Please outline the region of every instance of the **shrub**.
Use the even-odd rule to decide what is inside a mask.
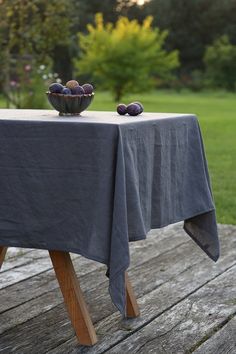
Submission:
[[[151,28],[152,18],[148,16],[141,25],[135,20],[130,21],[125,17],[119,18],[115,25],[109,23],[104,25],[102,14],[97,14],[95,18],[95,26],[88,25],[88,34],[79,34],[80,46],[82,53],[81,58],[75,62],[77,69],[79,73],[91,73],[93,77],[102,87],[111,91],[117,101],[127,92],[140,92],[150,90],[155,83],[154,76],[167,79],[171,77],[171,73],[178,65],[178,51],[166,52],[163,48],[168,32],[166,31],[161,32],[158,28]]]
[[[11,71],[9,81],[7,85],[5,85],[3,93],[6,98],[8,102],[8,106],[10,105],[16,108],[32,108],[43,109],[48,107],[45,92],[51,82],[56,80],[60,80],[57,75],[50,72],[48,68],[44,65],[37,66],[36,64],[31,61],[26,62],[17,60],[18,63],[17,66],[13,65],[14,70]]]
[[[204,58],[204,62],[206,67],[206,78],[209,84],[214,87],[223,88],[230,91],[234,91],[236,88],[236,46],[232,45],[229,40],[227,36],[222,36],[214,42],[211,46],[207,47]]]

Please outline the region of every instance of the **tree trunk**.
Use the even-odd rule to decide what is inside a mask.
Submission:
[[[114,92],[115,98],[115,102],[118,102],[116,103],[120,102],[122,95],[123,97],[122,90],[121,88],[115,88]]]

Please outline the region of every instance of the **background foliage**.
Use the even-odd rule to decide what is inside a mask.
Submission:
[[[43,78],[38,75],[38,68],[41,63],[45,64],[50,68],[53,64],[54,54],[58,47],[69,45],[70,25],[66,3],[64,0],[54,0],[50,1],[44,0],[36,0],[32,1],[20,0],[12,0],[10,1],[1,1],[0,6],[0,62],[1,82],[0,86],[9,103],[12,103],[16,108],[21,108],[34,106],[34,101],[37,108],[43,108],[45,105],[45,101],[42,97],[38,96],[38,92],[43,86]]]
[[[127,17],[120,17],[115,25],[109,23],[105,25],[102,14],[96,14],[95,26],[88,25],[88,34],[80,34],[79,39],[80,46],[82,53],[81,59],[75,61],[78,69],[78,73],[91,73],[94,81],[100,84],[103,88],[111,90],[116,101],[119,101],[124,94],[128,92],[141,92],[151,88],[155,83],[153,76],[164,79],[170,79],[172,70],[178,66],[178,51],[166,52],[163,48],[164,43],[167,36],[167,31],[161,31],[157,28],[151,29],[152,17],[147,17],[140,25],[137,20],[129,21]]]
[[[204,68],[203,59],[206,47],[212,43],[216,39],[223,35],[228,35],[230,41],[235,45],[236,43],[236,23],[235,19],[236,7],[236,0],[152,0],[144,6],[147,14],[152,13],[154,17],[154,25],[158,25],[162,29],[167,28],[170,34],[167,40],[167,44],[168,48],[173,49],[177,48],[180,53],[181,66],[180,71],[182,74],[191,72],[192,70]]]
[[[228,36],[225,35],[214,41],[214,42],[211,46],[207,47],[206,54],[205,52],[204,60],[206,67],[206,76],[209,81],[209,85],[224,88],[230,91],[235,91],[236,87],[236,46],[232,45],[229,40]]]
[[[226,224],[236,224],[236,186],[235,182],[236,178],[236,145],[235,141],[236,123],[236,105],[235,94],[223,91],[209,92],[191,92],[188,90],[178,92],[167,90],[158,90],[140,94],[127,94],[124,98],[125,103],[132,102],[138,99],[142,101],[146,111],[154,112],[193,113],[197,114],[203,135],[206,153],[212,184],[216,207],[217,218],[218,222]],[[107,110],[114,111],[114,103],[111,96],[108,92],[97,92],[96,97],[91,106],[90,110]]]
[[[141,25],[147,16],[153,15],[153,32],[158,31],[157,43],[150,41],[150,45],[158,46],[161,32],[168,33],[163,42],[162,49],[169,53],[177,50],[179,54],[180,65],[175,72],[176,76],[175,80],[160,80],[159,75],[166,61],[158,62],[159,68],[155,66],[151,73],[148,59],[146,63],[146,90],[152,87],[153,81],[157,87],[173,88],[178,90],[185,87],[195,90],[200,90],[206,86],[215,88],[222,87],[228,90],[235,90],[235,81],[229,84],[228,77],[225,72],[230,70],[232,63],[216,53],[214,61],[209,59],[209,53],[217,50],[215,43],[221,37],[226,35],[231,47],[230,56],[234,52],[236,43],[236,23],[235,19],[236,7],[236,0],[154,0],[146,1],[143,6],[138,6],[134,0],[92,0],[88,1],[80,0],[0,0],[0,90],[8,96],[11,80],[19,82],[21,93],[26,92],[28,85],[24,80],[25,75],[24,68],[28,63],[32,66],[31,76],[37,72],[38,65],[46,65],[49,72],[58,73],[63,82],[69,79],[75,75],[75,62],[78,69],[78,59],[84,62],[83,54],[89,52],[85,48],[83,39],[86,34],[91,37],[87,29],[87,23],[94,26],[96,13],[102,13],[105,24],[109,22],[114,25],[120,16],[127,17],[130,21],[134,19]],[[117,81],[123,82],[123,62],[119,63],[120,56],[114,53],[114,57],[119,61],[114,64],[117,70]],[[84,80],[92,79],[89,74],[95,75],[91,69],[88,75],[83,76]],[[218,77],[213,78],[216,66],[220,71]],[[140,57],[138,50],[134,50],[133,56]],[[137,82],[131,86],[133,91],[137,89]],[[79,31],[82,35],[80,37],[81,41],[77,40]],[[103,87],[105,80],[99,80]],[[80,74],[83,66],[85,72],[86,65],[82,64]],[[46,80],[42,81],[37,85],[43,85]],[[127,42],[124,46],[128,51]],[[234,76],[230,80],[236,80]],[[36,81],[31,77],[32,82]]]

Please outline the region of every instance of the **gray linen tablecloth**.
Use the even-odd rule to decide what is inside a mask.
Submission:
[[[109,289],[113,302],[121,312],[125,314],[125,287],[124,272],[129,266],[129,241],[145,239],[148,230],[184,220],[184,229],[211,259],[215,261],[219,258],[219,246],[215,213],[204,150],[198,122],[194,115],[149,113],[136,117],[123,117],[111,112],[85,112],[82,117],[64,118],[58,117],[56,111],[26,110],[0,110],[0,245],[67,251],[74,252],[108,265]]]

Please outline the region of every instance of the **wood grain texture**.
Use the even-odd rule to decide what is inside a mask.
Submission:
[[[27,279],[47,271],[53,268],[47,251],[43,250],[36,250],[33,252],[28,253],[22,257],[24,261],[20,261],[19,259],[14,260],[10,260],[13,266],[8,269],[8,265],[4,266],[6,262],[3,263],[2,271],[0,279],[0,290],[15,284],[19,283],[19,282]],[[72,258],[74,259],[78,257],[78,255],[73,255]],[[12,249],[8,248],[8,252]]]
[[[27,249],[22,249],[22,257],[17,257],[17,259],[9,260],[9,262],[4,262],[2,269],[0,288],[0,290],[7,286],[8,290],[8,294],[12,287],[11,286],[29,278],[48,271],[53,268],[48,256],[48,252],[45,250],[35,250],[29,253]],[[175,247],[188,240],[182,229],[182,225],[177,224],[172,227],[168,227],[163,230],[155,230],[150,232],[147,240],[132,243],[130,248],[131,262],[133,257],[135,264],[139,264],[149,258],[155,257],[169,249]],[[80,267],[85,265],[89,266],[93,261],[87,259],[76,254],[71,254],[73,261],[78,258],[80,265]],[[26,302],[31,293],[25,293],[26,298]],[[8,259],[8,253],[11,253],[12,248],[9,248],[7,255]],[[99,265],[99,263],[95,262],[94,263]],[[1,302],[0,307],[1,309]]]
[[[5,262],[3,263],[2,270],[1,268],[2,273],[6,273],[10,271],[15,268],[19,268],[22,267],[22,269],[29,264],[29,263],[34,262],[38,259],[49,258],[48,256],[48,252],[44,250],[30,250],[18,248],[18,252],[17,253],[16,248],[9,247],[6,255]]]
[[[11,306],[11,301],[18,306],[0,315],[0,328],[9,323],[8,330],[0,336],[0,352],[4,354],[14,353],[29,354],[33,353],[42,354],[46,353],[55,354],[99,353],[108,352],[121,341],[121,343],[127,339],[131,343],[135,340],[134,333],[138,332],[154,321],[159,325],[158,319],[163,315],[168,315],[169,311],[208,284],[213,279],[223,275],[236,261],[236,227],[219,225],[219,230],[222,248],[220,261],[216,264],[212,262],[190,241],[181,245],[182,240],[188,240],[185,234],[178,231],[176,235],[171,231],[157,237],[151,235],[149,239],[131,244],[131,252],[133,256],[129,273],[132,284],[139,300],[142,316],[131,320],[121,321],[120,315],[111,304],[107,289],[108,282],[104,280],[104,269],[88,268],[92,271],[86,273],[86,264],[82,266],[84,276],[80,277],[83,290],[91,311],[92,318],[95,323],[99,342],[92,347],[86,347],[79,345],[72,331],[71,325],[67,319],[61,296],[56,288],[56,283],[50,271],[34,276],[0,291],[0,300],[4,293],[4,308],[7,309],[7,290],[11,296],[8,305]],[[231,314],[229,310],[233,303],[233,299],[226,298],[226,304],[221,301],[221,295],[219,291],[216,296],[220,310],[221,320],[216,323],[209,318],[207,335],[224,322]],[[195,340],[191,339],[192,348],[200,343],[205,336],[204,329]],[[183,354],[185,347],[180,330],[178,334],[182,348],[179,352]],[[75,262],[76,267],[79,271],[80,262],[85,258],[80,257]],[[199,325],[204,327],[205,318],[200,318]],[[17,297],[22,294],[26,294],[19,301],[19,307]],[[28,292],[23,291],[24,285],[30,288]],[[230,290],[231,284],[221,284]],[[190,328],[190,332],[199,333]],[[181,312],[185,307],[179,307]],[[32,290],[33,296],[28,295]],[[189,322],[193,316],[190,314]]]
[[[4,261],[7,250],[7,247],[4,247],[0,246],[0,270]]]
[[[80,287],[70,256],[68,252],[56,251],[49,251],[49,252],[53,265],[64,299],[67,310],[73,326],[80,343],[80,344],[89,346],[94,345],[97,341],[97,337],[86,305],[81,288]]]
[[[29,277],[30,271],[26,272],[25,267],[16,267],[18,268],[1,275],[0,282],[3,287],[0,291],[0,313],[5,312],[4,318],[0,314],[0,333],[9,328],[19,324],[48,310],[49,303],[45,300],[47,295],[51,297],[50,308],[57,306],[62,301],[57,294],[58,283],[55,279],[55,275],[51,264],[50,268],[44,271],[37,260],[46,255],[37,252],[40,250],[35,250],[35,257],[36,261],[34,270],[31,270],[33,276]],[[140,291],[144,290],[148,291],[161,282],[161,279],[154,281],[153,279],[148,282],[148,275],[146,269],[150,268],[155,271],[157,262],[160,266],[161,274],[165,274],[163,265],[171,250],[181,246],[184,240],[187,242],[186,238],[180,226],[174,226],[176,227],[164,229],[161,235],[158,229],[157,234],[151,233],[147,240],[132,243],[130,248],[131,258],[131,264],[130,269],[132,277],[136,277],[140,271],[147,279],[145,282],[145,287],[143,287],[143,278],[138,278]],[[97,262],[89,260],[81,256],[73,257],[73,263],[76,271],[80,278],[84,290],[89,292],[89,297],[93,298],[93,291],[103,283],[105,289],[109,286],[105,276],[106,268],[105,266]],[[108,299],[107,306],[103,309],[105,314],[114,308]],[[34,260],[32,255],[26,266],[26,268],[33,267]],[[9,281],[13,281],[12,273],[15,277],[15,282],[6,288],[4,287],[5,283],[9,284]],[[22,279],[25,273],[25,280],[17,283],[17,277]],[[98,307],[94,305],[93,312],[96,319],[96,311]],[[41,304],[41,309],[36,305],[37,301]],[[41,270],[40,274],[36,274],[36,270]],[[45,303],[39,299],[43,296]],[[19,316],[14,316],[16,311]],[[41,263],[45,262],[44,257]],[[28,291],[23,291],[26,287]],[[95,296],[99,295],[98,291]],[[48,293],[52,291],[52,295]],[[48,259],[48,252],[46,253]],[[135,283],[137,288],[137,281]]]
[[[125,272],[126,293],[126,317],[129,318],[134,318],[140,316],[140,312],[136,298],[130,281],[127,272]]]
[[[234,315],[234,317],[215,333],[213,332],[211,337],[209,338],[204,338],[204,343],[200,345],[197,349],[192,352],[195,354],[235,354],[236,352],[236,318]]]
[[[95,326],[99,341],[92,349],[88,350],[77,346],[76,338],[72,338],[63,344],[59,346],[54,350],[49,351],[50,354],[63,354],[67,352],[71,354],[86,353],[91,353],[95,354],[109,351],[112,346],[116,343],[121,342],[128,337],[130,342],[136,339],[128,336],[133,333],[138,331],[148,323],[163,314],[167,314],[170,309],[207,284],[213,279],[221,275],[223,276],[225,271],[231,266],[235,264],[236,258],[236,239],[235,235],[236,227],[232,227],[227,231],[223,228],[222,256],[216,265],[203,255],[201,251],[194,253],[194,262],[195,262],[195,255],[199,259],[198,263],[190,264],[188,257],[184,258],[180,253],[178,259],[174,257],[174,251],[169,256],[169,263],[165,264],[167,268],[172,261],[173,267],[170,271],[173,276],[153,290],[146,294],[140,298],[138,292],[139,304],[142,316],[136,319],[125,321],[121,321],[119,314],[117,312],[109,316],[98,322]],[[136,282],[136,277],[131,277],[132,283],[136,289],[140,278]],[[177,274],[172,270],[176,268],[182,267],[182,271]],[[141,277],[145,283],[145,275]],[[147,279],[146,286],[150,290]],[[219,301],[222,299],[218,292]],[[149,272],[153,275],[154,269]],[[139,268],[139,274],[143,271]]]
[[[142,328],[116,346],[109,350],[110,354],[130,353],[135,354],[140,354],[153,353],[157,354],[170,353],[191,353],[193,347],[207,335],[212,333],[213,329],[218,327],[230,316],[235,313],[236,309],[235,295],[236,293],[236,284],[235,279],[236,265],[205,285],[172,308],[159,316]]]
[[[11,302],[17,304],[17,299],[22,304],[0,314],[0,334],[8,329],[20,324],[38,315],[42,316],[42,313],[55,308],[55,312],[51,313],[52,316],[58,317],[58,305],[60,305],[60,311],[63,311],[63,304],[55,282],[53,274],[47,272],[27,280],[11,287],[0,291],[2,302],[0,302],[0,309],[6,309],[9,304],[9,295]],[[116,309],[112,303],[108,291],[108,280],[105,276],[105,267],[100,264],[91,261],[86,265],[80,267],[80,263],[86,259],[82,258],[74,261],[76,271],[82,275],[80,278],[83,290],[90,307],[90,311],[93,321],[96,322],[115,312]],[[173,258],[172,254],[175,247],[147,261],[147,255],[140,259],[139,255],[133,257],[131,266],[129,272],[135,289],[139,296],[152,290],[157,286],[168,280],[174,273],[182,271],[182,263],[177,265],[173,263]],[[183,255],[187,252],[190,256],[191,243],[187,242],[179,245],[179,249],[174,260],[176,263],[180,253]],[[159,272],[159,279],[154,282],[152,272]],[[64,327],[64,334],[70,336],[71,332],[70,328]],[[22,301],[27,298],[27,294],[31,294],[33,299],[25,302]],[[58,332],[58,321],[53,326],[53,331]],[[25,294],[24,284],[29,291]],[[144,277],[139,277],[141,273]],[[181,259],[184,259],[182,255]]]

